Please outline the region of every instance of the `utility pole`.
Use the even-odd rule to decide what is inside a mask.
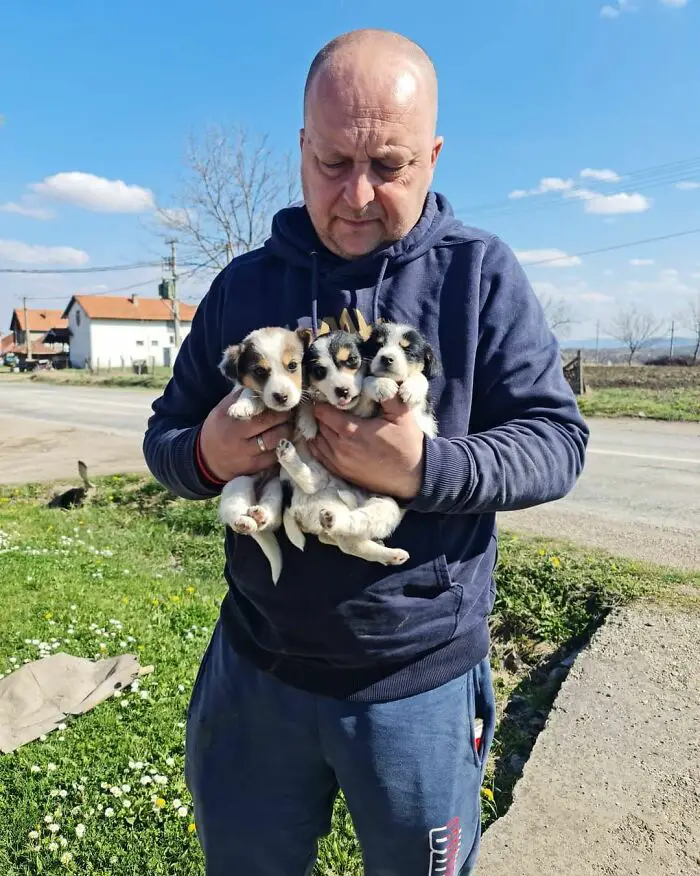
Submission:
[[[600,327],[600,323],[599,319],[596,323],[596,338],[595,359],[597,365],[599,358],[599,349]]]
[[[174,326],[174,346],[178,351],[181,343],[181,333],[180,320],[179,301],[177,293],[176,253],[176,240],[171,240],[166,242],[170,244],[171,250],[171,255],[168,261],[171,272],[171,282],[172,306]]]
[[[31,341],[28,311],[27,306],[27,298],[23,296],[24,324],[25,322],[25,341],[27,353],[27,359],[31,361],[32,359]]]
[[[676,321],[672,320],[671,327],[670,348],[669,355],[672,359],[674,352],[674,342],[675,326],[675,322]]]

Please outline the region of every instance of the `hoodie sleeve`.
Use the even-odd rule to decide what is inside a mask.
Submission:
[[[573,488],[583,468],[589,430],[580,414],[573,392],[564,378],[559,346],[547,324],[544,312],[513,252],[496,237],[487,245],[482,266],[480,297],[480,322],[470,430],[466,437],[425,439],[424,476],[420,493],[407,507],[415,511],[451,514],[483,514],[522,509],[562,498]]]
[[[172,376],[163,393],[152,405],[153,413],[148,422],[143,443],[144,458],[150,471],[161,484],[178,496],[190,499],[204,499],[219,495],[223,484],[206,471],[199,452],[199,434],[203,423],[209,413],[230,390],[230,386],[218,369],[218,363],[222,355],[221,318],[224,294],[223,275],[219,274],[196,310],[189,333],[182,343],[174,365]]]

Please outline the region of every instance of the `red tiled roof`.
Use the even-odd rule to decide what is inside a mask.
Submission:
[[[45,332],[53,328],[66,328],[68,325],[67,319],[65,319],[61,310],[39,309],[29,309],[28,307],[27,312],[30,329],[29,330],[33,332]],[[24,308],[16,308],[14,309],[10,328],[14,328],[15,322],[20,332],[25,330]]]
[[[74,302],[78,302],[84,311],[90,319],[109,320],[136,320],[159,321],[173,321],[172,302],[160,298],[126,297],[91,295],[75,295],[71,300],[63,314],[66,317]],[[191,322],[196,310],[195,306],[180,302],[180,319],[184,322]]]
[[[41,358],[61,355],[65,355],[59,346],[47,345],[34,341],[31,345],[32,358]],[[2,354],[13,353],[19,356],[23,356],[27,355],[27,349],[25,344],[12,344],[10,347],[2,350]]]
[[[15,334],[11,333],[4,336],[0,337],[0,354],[4,354],[5,352],[9,352],[10,348],[14,345],[14,335]]]

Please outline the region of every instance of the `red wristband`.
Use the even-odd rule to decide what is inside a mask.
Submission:
[[[223,486],[226,482],[215,477],[205,464],[201,450],[200,444],[201,434],[201,430],[197,435],[195,445],[195,460],[201,475],[214,486]]]

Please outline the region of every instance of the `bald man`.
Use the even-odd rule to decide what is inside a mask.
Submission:
[[[310,536],[302,553],[278,533],[284,564],[277,586],[272,585],[268,564],[255,542],[226,530],[226,598],[194,687],[188,716],[186,766],[208,876],[301,876],[313,872],[318,839],[328,831],[334,798],[343,789],[357,832],[367,876],[465,876],[473,871],[480,846],[480,788],[496,722],[487,623],[495,598],[496,513],[555,500],[573,488],[584,462],[588,431],[562,373],[560,351],[517,259],[498,237],[457,222],[446,198],[430,189],[443,141],[436,133],[437,84],[432,62],[419,46],[398,34],[360,30],[332,40],[314,59],[306,82],[301,146],[304,205],[280,210],[264,247],[232,260],[202,300],[163,396],[156,401],[143,446],[152,473],[175,494],[195,500],[216,497],[227,480],[275,465],[274,446],[291,432],[286,416],[269,412],[243,424],[225,416],[232,396],[217,368],[222,349],[262,325],[309,326],[318,334],[340,326],[365,336],[377,320],[408,322],[426,335],[443,367],[431,384],[440,436],[426,439],[401,401],[386,402],[381,416],[368,422],[318,404],[319,435],[312,445],[316,458],[345,479],[400,501],[407,512],[390,542],[410,551],[406,565],[389,568],[354,558]]]

